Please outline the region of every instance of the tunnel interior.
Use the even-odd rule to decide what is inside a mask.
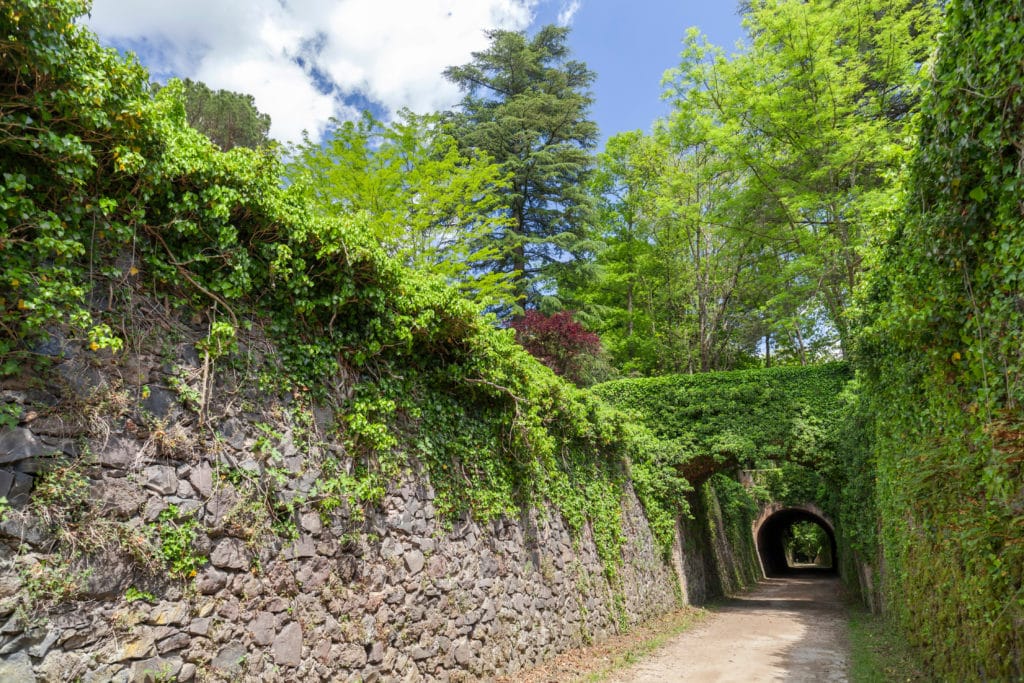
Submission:
[[[838,565],[835,535],[830,524],[820,516],[807,510],[796,508],[787,508],[774,513],[761,524],[757,532],[756,544],[766,576],[778,576],[809,571],[834,573]],[[804,523],[814,524],[824,532],[827,545],[817,558],[794,557],[792,540],[795,528]],[[814,558],[819,562],[814,564]]]

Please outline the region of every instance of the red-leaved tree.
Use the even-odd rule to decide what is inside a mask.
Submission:
[[[600,364],[602,349],[598,335],[587,330],[574,320],[571,312],[563,311],[547,316],[535,310],[528,310],[525,315],[512,321],[510,326],[515,329],[517,341],[535,357],[559,375],[579,385],[591,383],[594,367]]]

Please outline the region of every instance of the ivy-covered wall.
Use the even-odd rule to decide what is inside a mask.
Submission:
[[[656,460],[670,456],[655,437],[538,363],[503,329],[439,278],[406,269],[380,246],[359,214],[332,218],[316,215],[291,188],[281,187],[282,165],[273,153],[236,148],[224,153],[186,123],[180,83],[152,91],[146,71],[136,62],[100,45],[75,19],[89,7],[81,0],[20,0],[0,6],[0,240],[4,248],[4,272],[0,282],[0,376],[23,384],[53,364],[42,350],[56,331],[102,360],[142,344],[129,315],[144,296],[162,304],[148,314],[165,318],[184,315],[205,331],[196,348],[204,369],[201,378],[174,380],[204,423],[219,370],[255,362],[247,334],[255,332],[273,348],[259,374],[266,390],[316,400],[338,415],[334,436],[340,448],[328,456],[331,490],[316,504],[323,508],[378,503],[389,484],[414,460],[424,465],[436,490],[438,512],[451,517],[468,514],[483,522],[538,504],[553,504],[575,530],[592,526],[609,574],[614,574],[622,541],[620,510],[629,461],[643,483],[637,489],[667,556],[675,517],[684,510],[684,500],[652,495],[661,480]],[[0,415],[7,426],[23,417],[14,407]]]
[[[692,532],[709,534],[701,542],[710,550],[719,591],[731,592],[752,582],[760,572],[751,531],[759,506],[770,502],[819,504],[836,522],[842,575],[853,590],[860,590],[865,560],[873,560],[873,546],[859,542],[861,527],[873,528],[875,517],[863,521],[864,503],[844,504],[855,459],[847,456],[859,443],[860,434],[849,434],[854,399],[851,390],[851,367],[844,362],[803,367],[791,366],[737,371],[623,380],[597,385],[593,391],[616,407],[631,413],[664,443],[673,445],[672,458],[662,463],[664,469],[674,469],[697,487],[689,497],[696,525]],[[743,487],[734,477],[739,469],[754,470],[751,488]],[[686,490],[659,490],[659,495],[679,495]]]
[[[1024,7],[1020,2],[954,1],[947,6],[946,25],[922,108],[920,143],[906,192],[905,209],[879,256],[864,303],[864,331],[859,356],[862,380],[863,428],[874,439],[870,456],[877,470],[877,498],[886,571],[886,603],[906,630],[907,638],[922,650],[938,678],[949,680],[1020,680],[1024,675],[1024,366],[1024,210],[1020,201],[1024,194],[1024,89],[1020,88],[1024,52]]]
[[[103,47],[75,20],[89,5],[80,0],[21,0],[0,5],[0,241],[5,251],[0,284],[0,440],[0,494],[9,496],[0,612],[11,621],[4,652],[20,651],[22,665],[40,667],[63,635],[31,624],[33,606],[76,615],[81,596],[121,603],[173,602],[175,628],[199,618],[195,633],[172,633],[149,608],[128,608],[113,635],[143,632],[112,664],[110,673],[145,666],[155,653],[182,665],[273,666],[226,646],[247,629],[260,646],[282,639],[280,662],[307,667],[305,628],[324,624],[298,619],[279,600],[260,605],[259,625],[249,607],[212,614],[180,610],[180,596],[205,589],[247,600],[295,571],[345,583],[352,550],[374,548],[405,592],[393,600],[420,614],[436,595],[421,583],[434,528],[447,538],[453,528],[502,529],[519,516],[550,515],[564,549],[576,542],[594,550],[586,573],[608,598],[584,606],[612,625],[674,606],[674,598],[633,596],[623,588],[666,582],[677,519],[686,509],[687,482],[668,466],[677,449],[591,395],[559,379],[441,279],[409,271],[385,252],[358,215],[329,219],[316,215],[281,181],[281,163],[272,153],[236,148],[224,153],[187,125],[179,84],[152,91],[147,72],[133,60]],[[477,651],[455,655],[455,637],[432,644],[398,641],[392,671],[419,668],[472,671]],[[389,514],[424,495],[394,492],[412,476],[430,484],[429,510],[395,521],[402,551],[357,522]],[[338,545],[285,550],[294,539],[341,519],[358,523],[331,535]],[[381,654],[347,632],[331,636],[360,666]],[[69,624],[77,633],[63,650],[76,650],[113,611]],[[524,638],[523,667],[564,646]],[[624,552],[649,526],[657,540],[633,566]],[[550,597],[530,594],[511,609],[521,615],[541,608]],[[242,507],[213,500],[214,489],[245,494]],[[211,617],[221,625],[215,651],[203,629]],[[105,571],[107,553],[124,559],[116,577]],[[336,653],[318,652],[326,679]],[[271,404],[284,412],[268,420],[259,414]],[[278,560],[288,566],[278,577],[266,569]],[[317,434],[317,444],[295,442],[298,434]],[[466,637],[467,621],[451,627]]]
[[[784,461],[807,465],[819,470],[829,469],[836,458],[837,437],[844,413],[842,393],[852,371],[846,363],[832,363],[803,367],[794,366],[689,375],[677,375],[616,381],[594,386],[594,392],[618,408],[633,412],[657,437],[679,445],[678,464],[692,482],[704,481],[712,472]]]
[[[142,309],[123,319],[134,331],[132,350],[99,358],[82,345],[56,336],[48,347],[54,371],[29,378],[30,384],[0,383],[0,407],[17,415],[18,426],[0,430],[0,493],[10,496],[0,520],[0,681],[307,681],[374,680],[471,681],[516,674],[564,650],[603,638],[680,606],[680,582],[656,543],[628,481],[622,481],[616,516],[623,539],[611,564],[592,523],[575,529],[553,505],[539,503],[487,520],[450,512],[422,463],[412,460],[371,505],[345,495],[350,460],[335,435],[339,414],[292,392],[278,394],[260,386],[259,373],[269,357],[215,367],[216,381],[200,422],[198,397],[204,362],[196,349],[206,330],[189,324],[189,316],[155,319],[140,312],[158,304],[137,293]],[[253,353],[274,352],[265,340],[249,334],[240,339]]]

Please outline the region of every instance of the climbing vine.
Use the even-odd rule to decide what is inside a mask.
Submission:
[[[947,7],[947,23],[922,108],[920,146],[908,180],[904,215],[897,218],[864,298],[864,331],[860,352],[862,395],[870,419],[865,422],[877,468],[877,503],[882,522],[880,539],[888,571],[888,605],[940,677],[951,679],[1015,680],[1024,676],[1024,483],[1024,424],[1020,410],[1024,396],[1024,355],[1019,338],[1024,325],[1020,280],[1024,267],[1024,222],[1019,201],[1024,189],[1020,142],[1024,137],[1024,96],[1018,80],[1024,54],[1024,17],[1019,3],[990,3],[958,0]]]
[[[644,452],[633,457],[632,479],[664,552],[670,552],[677,517],[690,513],[686,500],[693,490],[717,473],[733,474],[739,469],[753,470],[753,487],[749,490],[732,486],[728,477],[716,476],[711,490],[697,489],[700,496],[715,496],[724,505],[723,512],[731,546],[739,552],[752,552],[748,536],[755,500],[801,503],[814,502],[831,511],[838,503],[843,473],[840,441],[849,403],[844,394],[852,372],[845,362],[805,367],[782,367],[692,375],[679,375],[614,381],[596,386],[593,391],[611,404],[634,415],[652,434]],[[743,558],[736,566],[748,568],[757,564],[752,556]],[[749,583],[749,577],[735,580],[738,587]]]
[[[827,471],[834,467],[838,431],[843,419],[843,405],[840,396],[850,377],[850,367],[844,363],[833,363],[818,366],[774,368],[624,380],[597,385],[595,392],[618,407],[633,411],[658,437],[679,445],[677,464],[691,481],[704,480],[711,472],[740,467],[753,468],[785,462],[806,465],[818,471]]]

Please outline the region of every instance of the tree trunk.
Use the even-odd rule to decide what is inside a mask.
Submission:
[[[795,330],[798,343],[798,348],[801,366],[805,366],[807,363],[805,351],[805,346],[800,329],[799,324],[795,325]]]

